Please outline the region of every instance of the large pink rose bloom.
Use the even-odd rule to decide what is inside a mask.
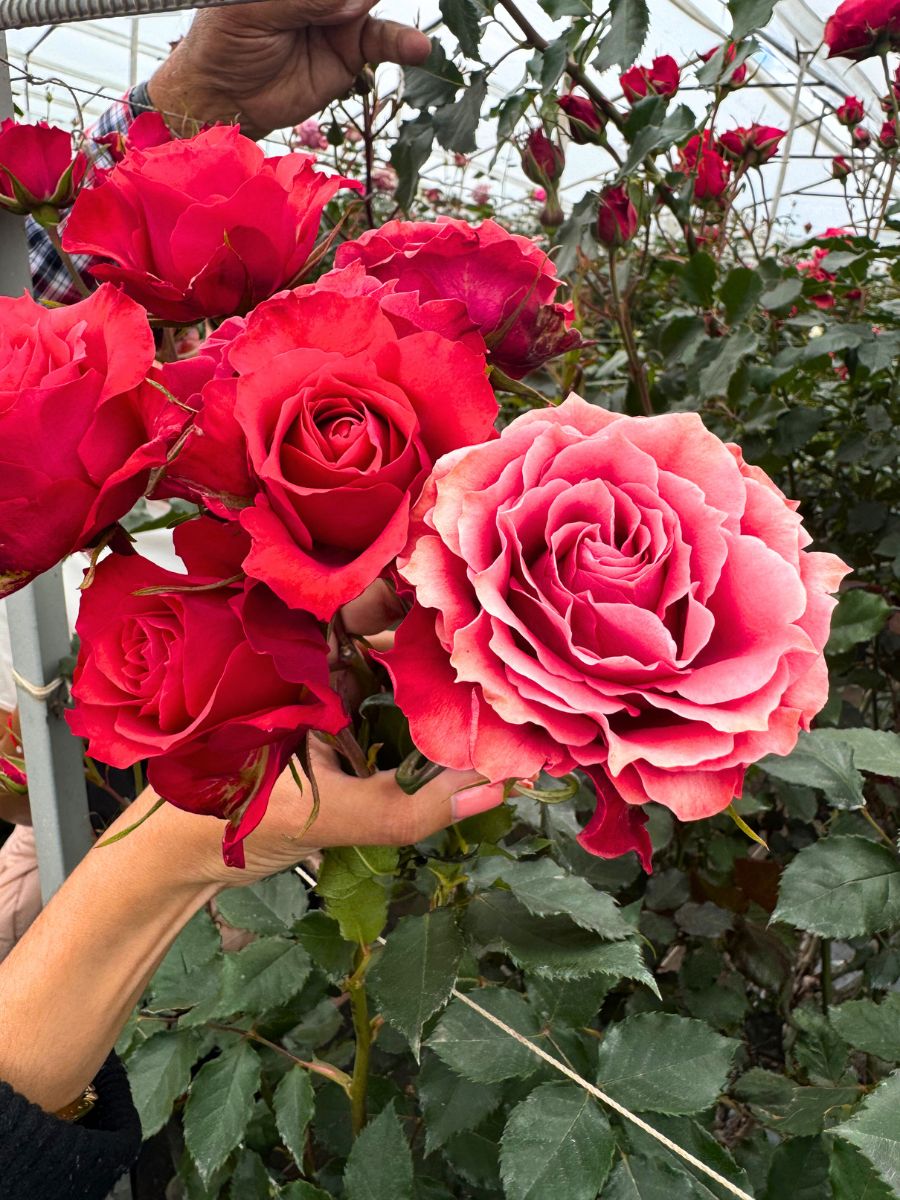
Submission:
[[[656,800],[687,821],[719,813],[740,793],[746,766],[768,753],[787,754],[828,697],[824,656],[834,592],[848,568],[833,555],[805,551],[810,540],[794,508],[762,471],[745,463],[737,447],[720,442],[693,413],[637,419],[609,413],[572,396],[558,408],[530,412],[514,420],[494,442],[446,454],[438,463],[414,512],[409,543],[397,563],[402,578],[415,587],[416,603],[398,630],[395,648],[386,660],[417,746],[429,757],[452,768],[474,768],[493,781],[546,769],[556,776],[583,767],[597,784],[598,808],[580,840],[589,851],[608,857],[635,848],[649,870],[650,847],[642,805]]]
[[[900,49],[900,0],[844,0],[828,20],[825,27],[824,40],[829,48],[829,57],[844,57],[859,61],[888,50]]]
[[[416,292],[421,303],[454,299],[461,301],[488,344],[490,361],[511,377],[520,378],[555,356],[580,344],[580,335],[571,326],[574,315],[573,305],[554,302],[560,283],[551,259],[535,242],[523,236],[511,234],[489,219],[476,226],[444,216],[436,222],[391,221],[339,247],[335,262],[339,269],[359,261],[370,275],[383,282],[397,281],[397,292]]]

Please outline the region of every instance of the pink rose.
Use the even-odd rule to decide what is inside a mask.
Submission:
[[[156,388],[144,382],[154,359],[154,341],[144,310],[108,284],[87,299],[68,307],[48,309],[26,296],[0,299],[0,596],[16,590],[72,552],[90,546],[131,508],[147,487],[152,471],[166,463],[168,453],[185,423],[186,414]]]
[[[834,592],[848,568],[832,555],[805,551],[809,539],[794,508],[761,470],[744,462],[737,447],[720,442],[693,413],[636,418],[612,414],[572,396],[560,407],[528,412],[506,427],[497,441],[448,454],[438,463],[414,512],[410,539],[398,562],[399,575],[415,589],[416,603],[401,625],[386,663],[418,749],[443,765],[479,770],[491,782],[547,769],[554,776],[583,767],[597,783],[599,808],[580,838],[585,848],[607,857],[635,848],[648,866],[650,851],[642,805],[654,800],[688,821],[721,812],[740,791],[746,766],[768,753],[787,754],[828,696],[824,656]]]
[[[491,219],[475,227],[447,216],[432,222],[391,221],[380,228],[366,232],[357,240],[345,243],[337,250],[336,267],[341,268],[360,261],[370,275],[384,282],[396,280],[398,291],[418,293],[421,302],[453,298],[462,301],[490,348],[489,360],[510,376],[518,379],[557,355],[581,343],[578,332],[570,327],[574,316],[571,306],[553,302],[560,285],[551,259],[531,239],[509,233]]]

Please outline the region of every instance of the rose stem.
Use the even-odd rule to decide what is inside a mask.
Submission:
[[[615,318],[621,332],[624,345],[629,361],[630,373],[638,393],[642,408],[645,416],[654,416],[648,388],[645,368],[637,352],[627,308],[623,302],[618,284],[616,257],[615,249],[611,249],[609,256],[610,286],[613,300]]]
[[[76,289],[83,298],[89,297],[91,292],[70,256],[63,248],[56,228],[51,226],[45,226],[46,233],[57,254],[65,267]]]
[[[372,1025],[369,1017],[365,978],[371,959],[369,946],[361,945],[357,951],[354,973],[347,981],[356,1046],[353,1069],[349,1091],[351,1111],[352,1136],[357,1137],[367,1123],[367,1096],[372,1034]]]

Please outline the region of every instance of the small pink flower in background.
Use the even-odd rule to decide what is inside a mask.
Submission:
[[[393,167],[389,165],[383,165],[375,168],[372,174],[372,185],[374,190],[382,193],[391,194],[396,190],[399,181],[397,173]]]
[[[321,128],[318,121],[314,118],[310,118],[293,127],[292,140],[295,146],[307,148],[313,151],[327,149],[328,141]]]
[[[843,102],[835,111],[836,119],[844,126],[851,128],[861,123],[865,116],[865,109],[862,101],[854,96],[847,96]]]
[[[663,55],[654,59],[650,67],[635,66],[621,75],[619,81],[628,102],[633,104],[648,95],[671,96],[677,92],[680,82],[680,71],[676,61],[671,55]]]
[[[66,131],[43,122],[35,124],[21,124],[8,117],[0,125],[0,206],[17,215],[31,213],[41,224],[54,225],[58,223],[61,210],[71,205],[84,177],[89,162],[82,151],[73,154],[72,136]]]
[[[363,142],[363,134],[357,129],[355,125],[350,124],[345,127],[344,134],[345,141],[350,144],[357,144]]]
[[[600,193],[596,229],[597,240],[607,248],[612,249],[625,245],[633,238],[639,223],[638,213],[630,197],[626,184],[619,184],[605,189]]]
[[[868,58],[888,50],[900,50],[900,3],[896,0],[844,0],[827,20],[823,39],[829,48],[829,57],[843,57],[858,61]]]
[[[832,178],[839,180],[844,180],[852,174],[852,168],[850,164],[844,156],[838,155],[833,157],[832,162]]]
[[[413,512],[409,542],[398,560],[399,575],[416,589],[416,601],[385,660],[417,748],[434,760],[458,769],[473,768],[492,781],[545,769],[558,776],[580,766],[596,784],[598,810],[578,840],[589,851],[609,858],[635,849],[649,870],[650,850],[644,806],[652,800],[686,821],[721,813],[741,791],[746,767],[768,753],[787,754],[828,698],[828,675],[823,653],[836,591],[848,568],[834,555],[813,552],[795,507],[762,470],[745,462],[737,446],[720,442],[694,413],[641,418],[612,414],[573,395],[558,407],[534,410],[514,419],[493,442],[456,451],[439,460]]]
[[[425,198],[430,204],[435,205],[439,204],[443,199],[443,192],[438,188],[434,187],[426,190],[424,194]]]
[[[479,206],[486,206],[491,203],[492,191],[491,183],[486,179],[475,184],[472,190],[472,199],[473,203]]]
[[[547,191],[542,187],[538,186],[538,187],[533,188],[530,194],[531,199],[538,203],[544,204],[547,199]]]
[[[198,326],[191,326],[180,331],[175,341],[175,350],[179,359],[192,357],[196,355],[199,350],[203,340],[203,336]]]
[[[459,168],[465,168],[468,164],[468,157],[460,152],[455,152],[453,155],[453,161],[455,166]]]
[[[577,144],[597,144],[601,141],[606,122],[605,117],[597,111],[592,101],[587,97],[571,92],[559,97],[558,103],[560,108],[568,117],[570,138]]]
[[[746,81],[748,69],[745,62],[732,71],[726,83],[718,85],[728,92],[739,89]],[[727,75],[730,67],[735,61],[737,50],[736,43],[728,43],[724,56],[722,75]],[[700,55],[703,62],[709,62],[723,47],[717,46]]]

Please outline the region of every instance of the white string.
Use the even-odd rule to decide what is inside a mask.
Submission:
[[[16,669],[12,667],[12,677],[18,687],[36,700],[46,702],[63,684],[63,679],[58,676],[45,685],[37,685],[23,677]]]
[[[672,1152],[705,1174],[723,1188],[742,1200],[754,1200],[750,1195],[735,1185],[578,1074],[568,1066],[539,1047],[454,987],[451,992],[454,998],[464,1003],[542,1060],[567,1077],[595,1098],[615,1111],[659,1142]]]
[[[750,1194],[742,1190],[700,1160],[574,1071],[565,1064],[536,1045],[510,1026],[454,987],[451,993],[454,998],[465,1004],[517,1042],[575,1083],[595,1098],[635,1125],[679,1157],[690,1164],[740,1200],[755,1200]],[[317,880],[298,864],[293,870],[311,887],[317,887]],[[384,946],[386,940],[380,936],[377,941]]]

